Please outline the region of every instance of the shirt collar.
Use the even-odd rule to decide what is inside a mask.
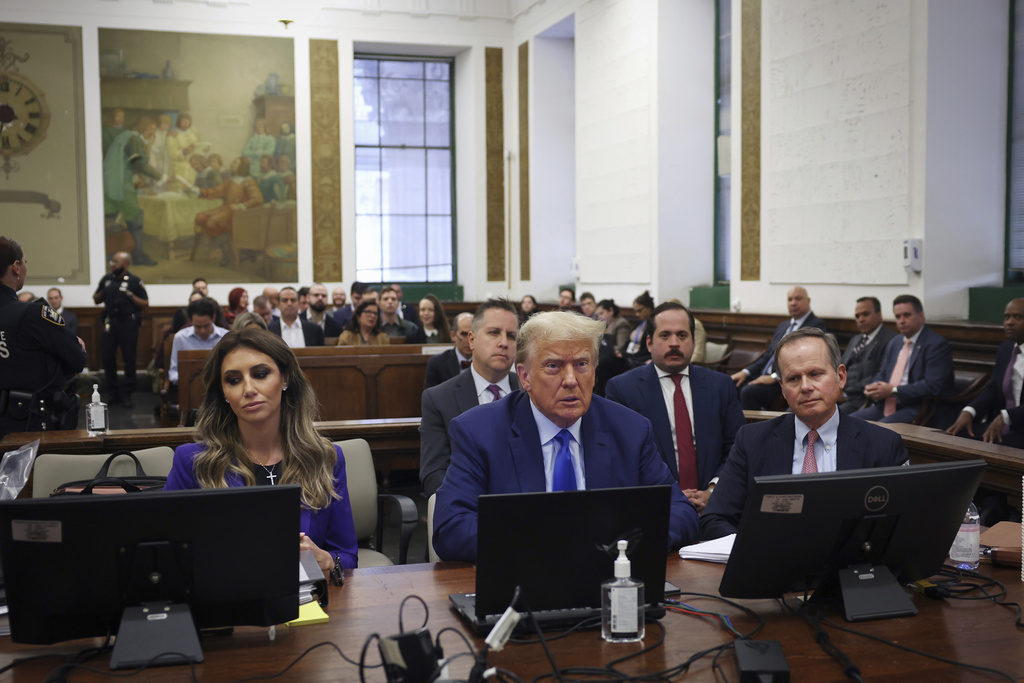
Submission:
[[[663,370],[655,366],[657,376],[660,380],[665,378],[670,377],[674,374],[680,374],[688,378],[689,372],[689,364],[683,370],[678,373],[670,373]]]
[[[795,318],[791,319],[791,323],[795,322],[795,329],[799,329],[804,323],[811,314],[811,311],[808,311],[805,315],[799,318]]]
[[[467,357],[462,355],[458,350],[457,348],[454,348],[455,354],[460,363],[466,361],[470,361],[472,357]]]
[[[472,374],[478,398],[483,393],[491,383],[480,375],[472,365],[468,368]],[[499,387],[502,392],[502,397],[507,395],[511,392],[510,381],[507,373],[500,381],[492,383]]]
[[[839,407],[835,407],[833,414],[827,421],[816,430],[819,436],[819,440],[825,446],[830,448],[837,440],[840,415]],[[800,444],[804,443],[810,428],[798,418],[795,418],[795,433],[796,439]]]
[[[909,338],[912,343],[915,347],[917,345],[918,339],[921,334],[925,328],[923,325],[919,331]],[[908,338],[905,337],[904,345]]]
[[[880,323],[873,331],[869,332],[866,336],[869,342],[873,340],[877,336],[884,325],[883,323]]]
[[[552,440],[562,429],[541,413],[534,403],[530,398],[530,405],[538,430],[540,438],[540,443],[542,446]],[[583,417],[567,428],[573,438],[578,444],[582,445],[581,438],[581,424]]]
[[[294,323],[290,325],[286,323],[282,318],[281,323],[282,329],[288,329],[292,330],[297,329],[301,329],[301,325],[302,321],[301,317],[296,317]]]

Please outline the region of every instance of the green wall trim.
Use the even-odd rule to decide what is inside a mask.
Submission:
[[[401,283],[403,291],[403,302],[406,304],[417,302],[427,294],[433,294],[439,298],[442,302],[455,301],[462,301],[464,296],[464,286],[453,283],[437,283],[417,284]],[[380,285],[374,285],[379,289]]]
[[[1024,287],[1019,286],[1015,287],[981,287],[969,288],[969,320],[983,322],[1002,323],[1006,303],[1015,298],[1024,298]]]
[[[699,286],[691,288],[690,293],[690,300],[689,307],[700,309],[719,309],[728,310],[730,307],[730,288],[729,284],[719,284],[721,285],[703,286]]]

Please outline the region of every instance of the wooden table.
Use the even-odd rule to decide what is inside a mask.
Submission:
[[[460,563],[436,563],[350,571],[344,587],[331,589],[328,624],[277,629],[276,641],[269,642],[266,629],[240,628],[233,635],[204,641],[205,662],[196,668],[201,681],[228,681],[252,675],[276,673],[311,646],[326,641],[334,642],[348,657],[356,661],[368,634],[390,635],[398,632],[398,605],[408,594],[421,596],[430,608],[428,627],[433,637],[448,626],[466,634],[477,649],[482,645],[448,608],[448,594],[473,590],[474,568]],[[945,657],[1001,669],[1017,679],[1024,678],[1024,632],[1014,627],[1012,610],[985,602],[931,600],[914,594],[919,616],[852,625],[855,629]],[[831,640],[859,666],[866,681],[941,681],[980,680],[976,674],[827,627]],[[741,601],[761,614],[767,623],[756,638],[781,641],[794,681],[844,681],[840,665],[820,650],[807,623],[789,614],[774,601]],[[678,664],[699,650],[729,642],[730,636],[710,619],[670,613],[663,620],[667,633],[664,645],[618,668],[631,673],[660,671]],[[641,648],[637,645],[613,645],[602,642],[597,632],[585,632],[549,644],[558,666],[597,666]],[[281,681],[358,680],[358,668],[342,660],[333,649],[323,647],[306,656]],[[723,566],[668,558],[668,578],[686,591],[716,594]],[[504,651],[490,654],[489,663],[516,671],[525,681],[550,669],[540,645],[509,645]],[[47,647],[22,646],[0,638],[0,667],[31,654],[76,652],[94,641],[83,641]],[[4,680],[39,681],[56,665],[54,659],[19,664]],[[752,629],[753,621],[735,609],[713,600],[687,597],[696,606],[730,614],[741,631]],[[1011,601],[1024,599],[1019,573],[1015,570],[982,568],[1006,584]],[[188,671],[180,666],[143,672],[136,680],[184,680]],[[682,680],[715,681],[709,656],[696,662]],[[420,604],[410,600],[404,616],[407,631],[417,627],[424,618]],[[465,651],[465,646],[455,633],[441,636],[446,657]],[[452,664],[452,676],[465,678],[471,661],[462,656]],[[720,658],[729,680],[738,681],[731,653]],[[71,680],[110,680],[85,671],[72,674]],[[381,670],[367,671],[367,679],[376,683],[385,680]],[[645,644],[655,643],[660,629],[649,626]],[[846,626],[835,607],[827,615]],[[108,661],[105,655],[93,664],[105,671]],[[380,661],[373,646],[367,662]]]

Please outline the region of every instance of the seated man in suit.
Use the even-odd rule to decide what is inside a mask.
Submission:
[[[888,343],[897,334],[883,324],[880,301],[875,297],[863,297],[857,300],[855,307],[855,321],[860,334],[854,336],[850,341],[841,361],[847,370],[847,379],[844,391],[845,401],[840,404],[840,410],[848,414],[855,412],[865,406],[864,388],[869,383],[873,382]]]
[[[368,285],[358,281],[354,281],[351,286],[350,290],[349,303],[340,307],[334,314],[335,319],[339,324],[343,330],[346,328],[355,310],[361,302]]]
[[[520,387],[517,377],[510,374],[514,359],[516,339],[519,329],[517,312],[514,305],[505,298],[488,300],[481,304],[474,315],[463,314],[471,319],[471,330],[469,337],[472,359],[470,368],[437,386],[425,390],[422,396],[422,417],[419,430],[421,435],[420,477],[425,495],[431,496],[442,483],[449,464],[451,451],[447,429],[451,420],[474,407],[499,400]]]
[[[299,297],[296,289],[289,286],[280,290],[278,299],[281,311],[281,317],[272,319],[268,324],[269,331],[281,336],[290,348],[301,348],[324,345],[324,331],[317,325],[299,317]]]
[[[473,318],[473,314],[464,312],[456,316],[450,335],[455,346],[432,357],[427,363],[424,390],[438,385],[456,376],[471,365],[472,349],[470,342],[470,337]]]
[[[1024,299],[1019,298],[1011,301],[1006,305],[1004,316],[1004,332],[1007,338],[997,350],[995,367],[989,382],[978,396],[961,413],[953,425],[946,430],[949,434],[958,434],[965,430],[969,436],[990,443],[1000,443],[1018,448],[1024,448],[1024,356],[1021,352],[1021,346],[1024,342]],[[974,431],[981,432],[980,437]]]
[[[777,346],[776,354],[782,392],[792,412],[768,421],[747,424],[737,432],[735,443],[700,522],[702,541],[735,533],[746,504],[749,490],[757,476],[826,472],[908,464],[908,456],[899,434],[840,412],[836,407],[846,380],[846,369],[841,363],[840,349],[834,337],[815,328],[804,328],[788,334]]]
[[[886,347],[881,363],[872,383],[865,387],[864,394],[873,404],[852,414],[862,419],[893,423],[909,423],[917,416],[926,398],[951,396],[955,394],[954,374],[951,348],[948,342],[925,325],[925,317],[921,301],[913,295],[901,295],[894,299],[893,308],[899,335],[893,338]],[[936,426],[947,427],[955,418],[950,407],[938,410],[932,420]]]
[[[442,560],[476,560],[478,497],[483,494],[571,490],[666,484],[673,485],[668,540],[675,547],[696,539],[698,516],[658,454],[651,424],[646,418],[618,404],[593,395],[595,363],[605,324],[565,310],[536,314],[522,326],[516,344],[516,370],[524,392],[514,392],[505,399],[480,406],[450,421],[451,462],[436,499],[433,544]]]
[[[199,298],[188,305],[187,314],[191,324],[183,328],[174,334],[168,373],[168,379],[172,385],[178,385],[178,355],[180,350],[208,350],[214,348],[223,336],[227,334],[228,330],[215,324],[216,313],[220,307],[212,300],[208,298]]]
[[[794,330],[811,327],[826,331],[826,323],[812,313],[810,306],[810,299],[804,287],[796,286],[787,292],[787,305],[791,319],[779,324],[766,351],[748,367],[737,372],[731,376],[737,387],[741,387],[740,394],[741,405],[744,410],[757,410],[770,409],[781,392],[777,377],[776,348],[783,337]]]
[[[47,301],[50,307],[54,309],[64,320],[67,328],[73,335],[78,336],[78,319],[76,314],[68,310],[64,310],[62,293],[59,288],[53,287],[48,290],[47,295]]]
[[[308,308],[300,314],[301,318],[317,325],[323,330],[325,337],[337,337],[341,335],[342,329],[337,323],[333,316],[328,313],[328,289],[321,283],[315,283],[309,288],[308,297]]]
[[[655,308],[650,318],[651,333],[646,342],[653,362],[609,380],[605,396],[651,419],[659,453],[669,467],[683,492],[698,511],[702,511],[718,480],[719,472],[729,453],[736,433],[746,423],[733,383],[723,374],[690,364],[695,347],[695,320],[681,303],[665,302]]]

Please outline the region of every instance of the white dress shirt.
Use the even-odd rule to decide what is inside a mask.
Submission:
[[[840,414],[839,409],[834,409],[833,415],[821,426],[816,430],[819,437],[814,447],[815,459],[818,472],[835,472],[837,468],[837,443]],[[798,418],[794,418],[795,422],[795,435],[792,474],[801,474],[810,428]]]
[[[208,350],[214,348],[223,336],[227,334],[228,330],[217,326],[213,327],[213,332],[208,339],[204,340],[195,333],[194,327],[188,326],[178,331],[173,337],[171,356],[168,374],[169,381],[174,384],[178,384],[178,371],[177,362],[179,350]]]
[[[539,411],[531,399],[530,404],[539,432],[544,465],[546,491],[551,493],[555,459],[558,452],[559,446],[555,438],[561,429]],[[567,428],[572,436],[569,445],[578,491],[586,489],[585,476],[582,464],[583,455],[581,441],[581,418],[571,426]]]
[[[288,325],[282,320],[280,321],[282,334],[281,335],[286,344],[291,348],[305,348],[305,341],[302,326],[302,319],[297,316],[292,325]]]

